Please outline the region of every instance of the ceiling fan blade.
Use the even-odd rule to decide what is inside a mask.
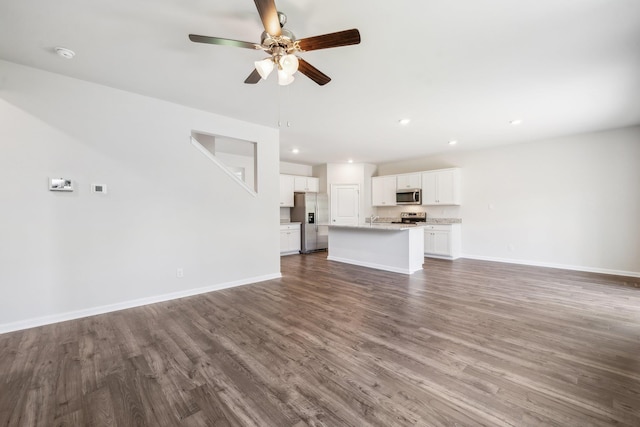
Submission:
[[[274,0],[254,0],[256,6],[266,32],[272,36],[281,36],[281,29],[280,22]]]
[[[216,37],[212,37],[199,35],[189,34],[189,39],[193,42],[210,44],[223,45],[245,48],[252,49],[261,49],[260,45],[253,43],[248,42],[222,38]]]
[[[261,79],[261,77],[256,68],[253,71],[247,78],[244,82],[246,84],[254,84],[258,83]]]
[[[299,64],[298,71],[305,75],[319,85],[323,86],[331,81],[331,78],[326,75],[310,64],[302,58],[298,58]]]
[[[361,40],[359,31],[356,29],[353,29],[317,36],[302,39],[297,41],[297,44],[302,51],[309,51],[350,45],[359,44]]]

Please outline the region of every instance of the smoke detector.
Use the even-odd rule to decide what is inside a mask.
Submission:
[[[69,49],[61,47],[57,47],[53,50],[61,57],[67,59],[71,59],[75,56],[75,52]]]

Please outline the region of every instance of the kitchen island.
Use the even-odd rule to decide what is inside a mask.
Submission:
[[[422,269],[422,265],[424,261],[424,231],[422,226],[418,226],[406,224],[365,224],[363,225],[330,225],[328,239],[328,254],[327,259],[377,269],[406,274],[411,274]]]

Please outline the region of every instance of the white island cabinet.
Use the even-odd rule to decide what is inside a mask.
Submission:
[[[329,226],[328,253],[327,259],[371,268],[406,274],[411,274],[422,269],[424,258],[424,233],[422,227],[396,224],[367,225],[341,226]]]

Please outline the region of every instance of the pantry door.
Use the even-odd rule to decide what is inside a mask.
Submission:
[[[359,222],[359,184],[331,184],[331,200],[330,198],[331,214],[330,223],[333,225],[357,225]]]

